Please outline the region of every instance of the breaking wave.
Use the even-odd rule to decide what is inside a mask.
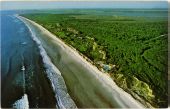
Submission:
[[[22,95],[22,98],[18,100],[13,104],[13,108],[18,109],[29,109],[29,105],[28,98],[26,94],[25,93],[23,97]]]
[[[46,69],[46,72],[49,80],[50,80],[53,90],[55,94],[55,97],[57,101],[56,107],[64,109],[62,108],[77,108],[74,102],[71,98],[67,91],[67,86],[66,88],[65,82],[62,76],[61,77],[61,73],[51,61],[51,60],[47,54],[41,43],[38,38],[37,38],[35,34],[30,27],[28,22],[23,18],[19,16],[15,16],[18,18],[22,21],[24,22],[24,23],[28,28],[31,34],[32,39],[35,41],[38,46],[39,50],[40,50],[40,54],[42,57],[43,63]]]

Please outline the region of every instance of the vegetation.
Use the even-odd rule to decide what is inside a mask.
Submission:
[[[46,28],[68,44],[75,48],[84,55],[88,57],[101,71],[109,73],[116,83],[121,87],[127,91],[135,93],[156,107],[167,107],[167,98],[168,94],[167,89],[167,73],[166,75],[167,65],[166,61],[167,59],[167,36],[168,32],[167,25],[167,20],[151,19],[153,20],[142,17],[130,17],[112,16],[94,15],[72,14],[26,14],[21,15],[35,21],[41,25]]]

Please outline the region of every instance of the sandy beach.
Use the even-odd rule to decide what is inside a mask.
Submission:
[[[122,89],[118,87],[115,83],[107,74],[103,73],[100,71],[93,65],[85,60],[78,52],[67,45],[62,41],[43,27],[40,25],[26,18],[22,17],[19,18],[21,18],[27,23],[36,29],[38,29],[36,31],[42,32],[37,37],[41,42],[42,45],[51,59],[53,63],[60,71],[66,83],[68,90],[68,91],[72,98],[78,106],[83,107],[87,107],[86,104],[90,107],[104,107],[129,108],[142,108],[144,107],[141,103],[136,100],[129,94]],[[53,52],[55,51],[55,53],[57,49],[59,52],[54,54]],[[70,68],[65,68],[68,66]],[[52,46],[53,48],[50,47]]]

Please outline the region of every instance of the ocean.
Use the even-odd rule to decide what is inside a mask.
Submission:
[[[2,108],[11,108],[16,101],[21,98],[24,94],[24,93],[27,94],[30,108],[37,107],[41,108],[42,107],[46,107],[51,108],[56,107],[56,102],[55,95],[50,84],[50,82],[47,77],[46,73],[39,50],[36,43],[35,43],[31,37],[31,33],[30,32],[23,22],[18,19],[13,15],[17,13],[16,12],[6,11],[1,14],[1,104]]]

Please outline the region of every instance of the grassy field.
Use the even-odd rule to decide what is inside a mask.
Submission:
[[[154,18],[154,19],[142,17],[113,16],[85,14],[42,14],[27,14],[21,15],[35,21],[53,33],[58,37],[68,44],[75,48],[84,55],[88,57],[94,65],[95,65],[102,71],[109,74],[114,80],[117,84],[125,90],[133,95],[136,94],[151,104],[156,107],[166,107],[168,94],[167,89],[167,40],[167,36],[168,32],[167,25],[168,24],[166,19],[160,19]]]

